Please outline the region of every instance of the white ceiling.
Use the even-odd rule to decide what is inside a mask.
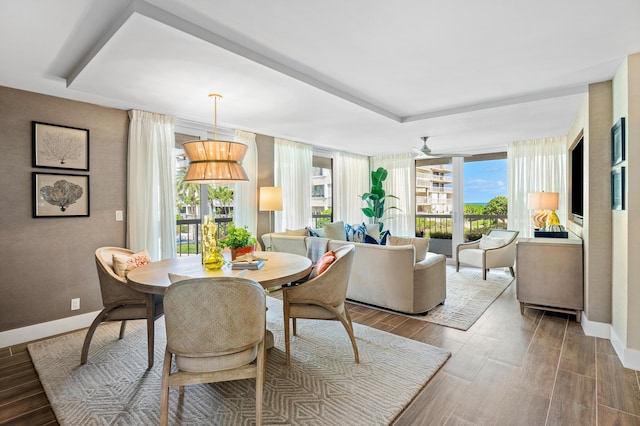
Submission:
[[[482,153],[506,150],[508,142],[565,134],[585,97],[588,84],[611,79],[627,55],[640,51],[640,0],[505,0],[441,2],[430,0],[326,0],[319,2],[284,0],[55,0],[0,1],[0,85],[126,109],[143,109],[213,126],[213,104],[207,95],[212,92],[224,95],[218,103],[218,125],[369,155],[404,153],[421,145],[420,136],[430,136],[429,145],[434,151]]]

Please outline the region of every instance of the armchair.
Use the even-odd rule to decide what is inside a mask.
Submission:
[[[461,264],[463,265],[482,268],[483,272],[483,280],[486,280],[488,270],[492,268],[508,267],[512,276],[515,277],[513,266],[514,266],[516,255],[516,246],[518,231],[498,229],[494,229],[489,231],[483,239],[458,245],[456,249],[456,271],[458,272]]]
[[[353,326],[345,302],[350,273],[355,251],[355,247],[351,244],[334,250],[336,259],[323,273],[297,286],[283,288],[283,305],[286,363],[290,365],[290,319],[292,320],[293,330],[293,335],[296,336],[296,319],[300,318],[324,320],[337,320],[341,322],[348,334],[352,344],[356,363],[359,363],[358,350],[353,331]]]
[[[147,319],[148,358],[148,367],[152,368],[154,361],[154,323],[156,319],[163,315],[163,297],[159,295],[148,294],[136,291],[126,285],[126,279],[119,276],[113,269],[113,254],[132,255],[134,251],[115,247],[103,247],[96,249],[95,258],[103,303],[104,307],[91,324],[87,332],[81,352],[81,366],[87,362],[89,346],[94,333],[97,328],[102,322],[111,321],[121,321],[119,340],[124,337],[127,320]]]

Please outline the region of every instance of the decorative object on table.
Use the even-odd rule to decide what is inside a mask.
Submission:
[[[54,217],[74,217],[89,216],[89,176],[85,175],[75,175],[32,172],[33,202],[33,218]]]
[[[269,211],[269,234],[273,233],[272,232],[272,211],[281,211],[283,207],[282,196],[282,188],[278,187],[260,187],[259,204],[259,211]],[[265,248],[268,252],[273,248],[269,246]]]
[[[611,129],[611,140],[612,146],[611,150],[612,156],[612,167],[619,164],[626,159],[625,146],[625,118],[621,117]]]
[[[540,191],[542,192],[528,193],[528,199],[527,208],[535,211],[532,217],[534,224],[534,228],[537,230],[549,225],[555,225],[560,223],[555,211],[558,207],[559,193],[555,192],[548,192]]]
[[[257,242],[256,238],[252,236],[246,225],[242,228],[236,227],[234,223],[230,221],[228,228],[228,232],[226,237],[220,239],[219,243],[222,248],[229,247],[231,250],[231,256],[233,261],[238,256],[253,252]]]
[[[380,167],[376,170],[371,172],[371,187],[370,191],[361,195],[361,199],[367,203],[367,207],[361,209],[363,212],[373,223],[378,224],[378,228],[381,236],[383,233],[384,224],[382,220],[386,212],[393,209],[400,210],[398,207],[392,206],[385,208],[385,202],[387,198],[392,198],[399,199],[395,196],[386,194],[382,186],[384,180],[386,180],[388,173],[386,169]]]
[[[233,183],[239,181],[248,181],[248,177],[242,166],[242,161],[248,148],[243,143],[217,140],[217,99],[223,97],[219,94],[210,94],[209,97],[214,99],[214,140],[196,140],[183,143],[183,147],[189,160],[189,166],[184,178],[184,182],[195,183]]]
[[[611,183],[612,205],[612,210],[625,210],[625,167],[621,167],[611,171]]]
[[[207,269],[214,270],[219,270],[224,266],[225,260],[220,251],[220,248],[218,242],[218,227],[215,221],[215,217],[212,215],[203,216],[202,233],[202,263]]]
[[[89,171],[89,130],[32,121],[32,140],[33,154],[32,159],[33,167],[40,167]]]

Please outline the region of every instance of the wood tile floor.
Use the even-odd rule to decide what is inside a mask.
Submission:
[[[453,355],[395,422],[394,426],[415,425],[640,425],[640,377],[637,371],[625,369],[617,358],[609,341],[586,336],[572,317],[527,309],[522,317],[515,296],[515,288],[512,284],[503,294],[467,332],[461,331],[356,305],[349,305],[352,319],[356,322],[447,349]],[[53,425],[57,423],[34,369],[25,345],[0,349],[0,425]]]

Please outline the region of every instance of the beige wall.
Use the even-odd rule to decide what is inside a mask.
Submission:
[[[589,85],[588,96],[569,130],[567,137],[568,144],[573,145],[582,133],[584,137],[584,200],[585,212],[582,228],[571,223],[571,229],[583,238],[584,262],[585,314],[590,321],[605,323],[611,323],[611,221],[610,198],[610,140],[612,85],[610,81]]]
[[[256,141],[258,153],[258,188],[265,186],[274,186],[274,137],[257,134]],[[259,242],[264,246],[261,237],[263,234],[268,233],[270,228],[269,223],[269,212],[258,212],[257,234]],[[271,229],[273,229],[274,214],[272,212],[271,217]]]
[[[126,219],[126,170],[128,117],[127,112],[8,88],[0,86],[0,131],[2,183],[0,191],[0,332],[98,310],[102,308],[94,257],[95,248],[108,245],[123,246],[125,239],[125,222],[115,222],[115,210],[123,210]],[[70,171],[32,167],[31,120],[88,129],[90,133],[90,172],[76,172],[90,175],[90,216],[75,218],[32,218],[32,195],[31,180],[32,172],[75,173]],[[70,298],[81,298],[81,310],[70,311]]]
[[[640,350],[640,311],[637,306],[640,296],[640,264],[637,260],[640,253],[640,196],[636,187],[640,181],[640,169],[636,168],[640,161],[640,148],[637,143],[640,137],[640,53],[628,57],[617,73],[613,81],[613,116],[611,125],[615,124],[621,117],[625,117],[626,147],[626,159],[622,164],[626,169],[626,207],[624,211],[614,211],[612,215],[613,223],[613,292],[612,299],[614,310],[612,325],[614,332],[627,349]]]

